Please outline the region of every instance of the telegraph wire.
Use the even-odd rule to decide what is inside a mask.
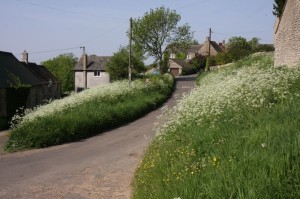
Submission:
[[[78,49],[81,47],[79,46],[77,47],[66,48],[58,49],[46,50],[42,51],[30,52],[27,53],[31,54],[40,54],[53,52],[64,51],[69,50]],[[20,54],[16,54],[16,55],[20,55],[23,53],[18,53]]]
[[[120,19],[125,20],[124,18],[117,17],[101,16],[93,15],[93,14],[77,12],[69,10],[62,9],[49,6],[47,6],[40,4],[27,1],[21,0],[15,0],[15,1],[27,4],[38,7],[61,12],[72,14],[84,16],[88,16],[96,18],[106,18],[120,20]]]
[[[188,4],[175,8],[175,11],[177,9],[181,9],[186,8],[192,6],[193,6],[204,3],[209,2],[209,0],[201,0],[203,1],[199,1],[194,3]]]

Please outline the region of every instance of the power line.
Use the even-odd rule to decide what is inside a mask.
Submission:
[[[88,41],[83,42],[82,45],[84,43],[85,44],[89,42],[93,41],[101,37],[106,34],[115,30],[121,27],[120,25],[117,26],[112,28],[96,36],[92,38],[87,40]],[[125,26],[125,24],[122,25]]]
[[[47,6],[40,4],[27,1],[21,0],[15,0],[15,1],[27,4],[38,7],[61,12],[72,14],[84,16],[88,16],[98,18],[106,18],[120,20],[120,19],[125,20],[124,18],[117,17],[103,16],[99,16],[88,13],[84,13],[68,10],[57,8],[49,6]]]
[[[210,1],[208,0],[201,0],[203,1],[199,1],[195,3],[188,4],[175,8],[176,9],[181,9],[193,6],[204,3]]]
[[[78,49],[81,47],[73,47],[71,48],[56,49],[48,50],[41,51],[31,52],[27,52],[30,54],[39,54],[53,52],[64,51],[69,50]],[[22,53],[18,54],[15,55],[21,55]]]

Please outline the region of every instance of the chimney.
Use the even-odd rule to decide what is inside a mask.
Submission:
[[[26,63],[27,65],[28,63],[28,54],[25,49],[22,54],[22,61]]]
[[[225,44],[226,44],[224,39],[222,42],[222,44],[225,49]]]
[[[87,65],[87,56],[85,52],[85,47],[81,47],[83,50],[82,58],[83,64],[82,62],[83,66],[83,88],[86,89],[87,87],[87,71],[86,73]]]

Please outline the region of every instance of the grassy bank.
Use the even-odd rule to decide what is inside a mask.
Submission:
[[[137,170],[133,185],[134,199],[147,198],[241,198],[300,198],[300,73],[299,69],[273,68],[272,56],[262,55],[256,55],[247,58],[231,66],[204,74],[198,80],[198,88],[184,98],[170,114],[172,119],[158,132],[157,137],[148,149],[144,159]]]
[[[33,110],[29,110],[25,111],[25,115],[15,115],[13,122],[13,127],[10,138],[6,145],[6,151],[12,151],[45,147],[83,139],[100,133],[108,129],[113,128],[134,120],[158,106],[166,100],[170,95],[172,91],[174,80],[171,75],[167,75],[150,77],[149,91],[147,92],[144,80],[137,80],[131,83],[130,88],[127,81],[117,82],[89,89],[80,93],[72,95],[63,99],[54,101],[44,106],[41,106]]]

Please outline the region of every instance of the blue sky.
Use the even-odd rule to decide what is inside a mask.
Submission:
[[[162,6],[174,10],[181,15],[181,24],[188,23],[194,33],[194,38],[201,43],[204,42],[210,27],[212,30],[212,40],[220,42],[234,36],[241,36],[249,40],[254,37],[260,38],[260,43],[273,43],[273,27],[275,19],[272,13],[273,4],[274,0],[178,0],[82,0],[0,0],[0,20],[1,24],[0,35],[0,51],[12,52],[19,59],[21,59],[21,54],[25,49],[29,54],[29,61],[38,63],[55,57],[64,53],[72,53],[79,58],[82,52],[79,46],[85,46],[87,54],[95,54],[101,56],[109,56],[118,51],[120,46],[124,46],[128,44],[128,40],[126,32],[128,30],[130,17],[136,18],[141,17],[149,10]]]

